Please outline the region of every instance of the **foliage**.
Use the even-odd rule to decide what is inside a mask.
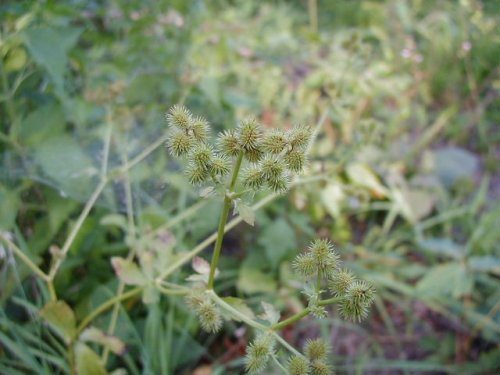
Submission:
[[[207,262],[198,256],[217,239],[213,224],[221,213],[216,201],[226,190],[187,185],[187,181],[206,183],[203,155],[208,155],[217,181],[231,172],[231,159],[244,146],[250,161],[241,171],[248,191],[243,197],[232,197],[235,212],[227,224],[216,287],[217,295],[245,297],[221,300],[242,315],[272,324],[308,309],[323,317],[313,283],[292,272],[299,262],[302,276],[314,276],[316,262],[297,252],[312,238],[332,238],[345,265],[321,285],[335,298],[376,287],[373,313],[359,329],[337,318],[337,312],[322,320],[305,319],[286,334],[290,343],[307,351],[304,340],[319,336],[331,343],[332,361],[315,363],[299,354],[278,358],[290,372],[323,371],[333,365],[339,373],[379,371],[471,373],[493,372],[498,367],[500,322],[498,277],[500,273],[497,143],[498,103],[498,5],[493,1],[428,2],[424,1],[303,2],[175,1],[147,2],[58,1],[54,2],[7,1],[0,4],[0,158],[0,373],[68,373],[72,365],[84,374],[123,369],[129,373],[188,373],[208,362],[213,373],[240,373],[244,366],[239,347],[255,342],[239,322],[227,322],[217,335],[199,334],[200,321],[182,301],[184,278],[195,284],[208,281]],[[161,115],[176,102],[209,119],[220,140],[198,151],[198,163],[186,179],[183,163],[158,150],[167,141],[176,155],[209,136],[204,119],[193,118],[187,144],[185,134],[166,129]],[[315,143],[306,155],[287,152],[286,174],[305,168],[306,174],[281,198],[260,189],[263,183],[280,192],[283,187],[268,178],[278,171],[275,162],[287,141],[284,134],[296,123],[311,124]],[[264,159],[250,141],[235,143],[236,122],[255,115],[267,134],[261,149],[270,155]],[[68,357],[66,342],[74,342],[75,353]],[[337,311],[364,312],[347,305]],[[243,220],[256,228],[236,226]],[[354,273],[371,284],[354,280]],[[307,293],[296,292],[308,283]],[[279,368],[271,355],[269,365]],[[254,317],[260,309],[266,318]]]

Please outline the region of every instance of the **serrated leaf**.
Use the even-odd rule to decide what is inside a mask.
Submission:
[[[63,301],[52,301],[54,302],[49,302],[44,306],[40,312],[40,314],[58,334],[62,337],[67,341],[70,341],[74,336],[76,332],[76,321],[75,316],[72,309]]]
[[[235,210],[248,225],[254,226],[255,220],[255,213],[253,209],[249,206],[240,201],[235,203]]]
[[[75,345],[75,355],[77,374],[80,375],[108,375],[108,373],[105,369],[100,360],[99,356],[91,349],[86,345],[80,342]]]
[[[79,338],[82,342],[94,342],[106,347],[111,351],[116,354],[121,355],[125,352],[126,347],[123,341],[118,338],[118,337],[107,334],[95,327],[89,327],[83,331]]]
[[[224,297],[223,300],[241,313],[251,319],[252,319],[256,318],[252,310],[246,305],[245,301],[239,298],[233,297]],[[239,321],[241,321],[240,320],[231,315],[226,317],[234,320]]]
[[[274,324],[278,322],[280,318],[280,312],[275,309],[273,305],[270,304],[265,302],[261,302],[262,307],[264,311],[264,313],[258,316],[260,318],[267,321],[271,324]]]
[[[119,279],[128,285],[145,285],[148,281],[142,272],[134,262],[118,257],[113,257],[111,260],[112,265]]]

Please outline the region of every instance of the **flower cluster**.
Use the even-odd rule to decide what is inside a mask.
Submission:
[[[324,307],[321,303],[321,294],[324,292],[319,288],[323,278],[327,280],[329,290],[333,296],[339,299],[339,309],[341,316],[345,319],[349,319],[355,321],[360,321],[368,315],[369,308],[373,301],[375,292],[374,288],[366,281],[358,280],[355,277],[350,271],[340,268],[340,258],[334,247],[328,240],[319,239],[312,242],[305,253],[297,256],[293,264],[294,269],[303,277],[307,279],[316,278],[316,289],[306,293],[309,300],[308,306],[310,313],[317,317],[326,317],[326,311]]]
[[[247,353],[245,359],[245,368],[247,373],[252,374],[256,374],[262,372],[267,366],[270,359],[273,354],[274,350],[274,345],[275,343],[273,337],[267,334],[260,334],[247,348]]]
[[[215,333],[219,331],[223,323],[221,314],[219,309],[210,298],[206,295],[200,292],[194,292],[186,297],[186,301],[188,305],[194,310],[199,320],[201,326],[203,330],[209,333]]]
[[[218,182],[220,178],[230,173],[231,169],[230,163],[231,159],[244,159],[248,161],[248,165],[243,173],[242,180],[244,187],[255,191],[266,187],[278,193],[284,193],[289,187],[292,175],[303,171],[306,162],[306,149],[311,137],[311,128],[303,126],[296,127],[286,132],[276,129],[265,132],[255,118],[244,119],[235,130],[228,130],[218,135],[215,148],[209,144],[210,132],[210,126],[207,120],[201,117],[195,117],[189,110],[182,106],[176,105],[168,112],[166,116],[170,131],[167,142],[167,146],[171,154],[176,157],[186,157],[189,164],[186,170],[190,183],[196,185],[211,181]]]
[[[327,343],[319,338],[314,340],[308,340],[304,348],[305,356],[296,355],[290,358],[288,365],[288,371],[290,375],[330,375],[332,372],[331,366],[327,363],[327,359],[329,352],[329,347]]]

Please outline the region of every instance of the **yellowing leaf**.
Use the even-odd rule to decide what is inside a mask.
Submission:
[[[360,186],[364,187],[368,189],[378,198],[382,198],[387,196],[388,192],[386,188],[382,185],[379,179],[373,172],[370,167],[363,163],[351,163],[346,167],[346,172],[350,180],[354,183]]]
[[[62,337],[67,341],[70,341],[74,336],[76,332],[76,322],[74,314],[71,308],[63,301],[53,301],[55,302],[50,302],[45,305],[40,312],[40,314],[58,334]]]
[[[280,318],[280,313],[275,309],[273,305],[270,304],[265,302],[261,302],[261,304],[265,312],[258,317],[260,318],[267,321],[272,324],[274,324],[278,322]]]
[[[147,283],[147,280],[141,271],[135,263],[131,261],[118,257],[113,257],[111,260],[112,265],[117,275],[125,284],[130,285],[143,285]]]
[[[108,373],[105,369],[100,360],[99,356],[91,349],[86,345],[80,342],[78,342],[75,347],[75,354],[77,374],[80,375],[108,375]]]
[[[119,338],[115,336],[109,335],[98,329],[94,327],[90,327],[83,331],[79,338],[81,341],[88,342],[94,342],[106,347],[114,353],[120,355],[125,352],[125,344]]]

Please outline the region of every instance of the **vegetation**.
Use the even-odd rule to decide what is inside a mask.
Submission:
[[[279,373],[302,374],[355,373],[494,373],[500,366],[500,231],[498,151],[498,37],[499,9],[495,1],[430,2],[426,1],[201,1],[107,2],[78,0],[53,2],[7,1],[0,4],[0,158],[0,374],[184,374]]]

